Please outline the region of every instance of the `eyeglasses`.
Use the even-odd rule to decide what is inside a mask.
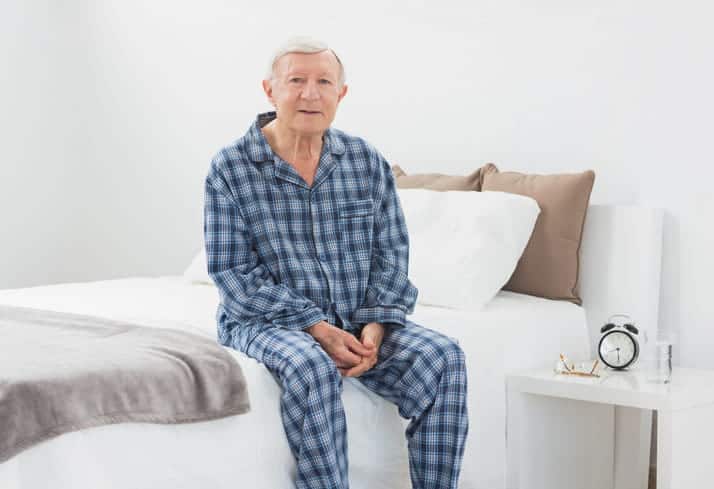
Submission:
[[[599,365],[599,359],[596,358],[589,370],[583,362],[576,367],[574,363],[569,363],[568,359],[562,353],[558,356],[561,358],[557,361],[554,371],[557,373],[565,375],[572,375],[586,377],[599,377],[601,376],[596,372]]]

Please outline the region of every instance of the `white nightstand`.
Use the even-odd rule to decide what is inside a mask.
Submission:
[[[599,379],[556,374],[550,369],[515,372],[507,376],[508,411],[507,416],[507,489],[612,488],[615,484],[615,439],[614,408],[618,406],[657,411],[657,489],[674,489],[714,487],[714,461],[710,447],[714,441],[714,371],[675,367],[670,384],[656,384],[648,381],[651,372],[636,370],[625,372],[601,370]],[[632,454],[632,459],[650,458],[648,453]]]

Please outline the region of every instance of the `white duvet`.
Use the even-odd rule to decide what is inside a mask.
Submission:
[[[0,489],[52,489],[226,488],[275,489],[292,487],[295,467],[280,421],[278,384],[261,364],[234,350],[230,350],[241,364],[248,382],[252,410],[247,414],[206,422],[177,425],[138,423],[109,425],[66,434],[30,448],[0,466]],[[589,357],[585,310],[573,304],[501,291],[483,310],[470,312],[418,305],[410,320],[456,338],[466,353],[470,426],[460,483],[462,489],[501,488],[505,486],[505,396],[504,375],[507,370],[553,364],[561,350],[574,359]],[[0,303],[103,316],[153,326],[181,329],[215,338],[215,312],[219,297],[213,285],[190,284],[181,276],[147,277],[0,290]],[[344,383],[343,399],[347,418],[351,489],[410,488],[404,431],[407,421],[400,419],[395,406],[366,390],[357,380],[347,378]]]

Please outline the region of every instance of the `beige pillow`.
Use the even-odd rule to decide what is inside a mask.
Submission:
[[[574,174],[537,175],[512,172],[499,172],[495,166],[486,170],[482,176],[482,190],[507,192],[533,197],[542,208],[529,242],[513,274],[505,286],[506,290],[559,300],[566,300],[581,305],[582,301],[578,294],[579,252],[583,227],[595,176],[592,170]]]
[[[392,170],[396,178],[396,183],[398,188],[407,189],[419,188],[440,191],[458,190],[463,191],[473,190],[480,191],[482,182],[482,174],[487,169],[493,169],[498,171],[496,167],[493,163],[488,163],[467,176],[455,176],[435,173],[407,175],[402,168],[397,165],[392,165]]]

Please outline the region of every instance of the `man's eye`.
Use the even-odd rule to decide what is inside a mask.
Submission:
[[[294,77],[292,78],[290,78],[289,81],[294,83],[297,82],[299,82],[298,83],[302,81],[302,78]]]
[[[322,84],[331,84],[331,81],[326,79],[321,79],[320,82]]]

